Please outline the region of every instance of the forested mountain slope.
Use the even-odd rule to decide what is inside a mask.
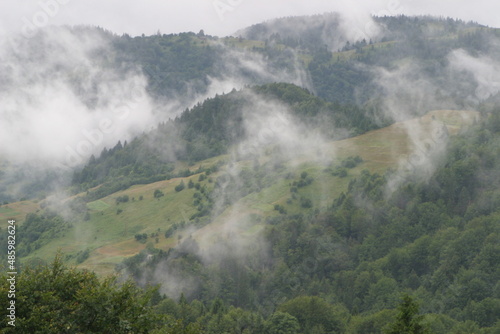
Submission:
[[[1,216],[0,247],[8,249],[7,218],[17,218],[16,250],[23,304],[19,325],[27,331],[34,328],[95,331],[90,318],[109,325],[109,331],[169,333],[399,333],[413,326],[414,332],[493,334],[500,330],[500,229],[500,118],[498,77],[500,73],[499,31],[470,22],[426,17],[373,17],[374,31],[358,33],[336,13],[313,17],[284,18],[255,25],[224,38],[195,33],[130,37],[88,27],[46,29],[14,51],[39,50],[36,57],[21,58],[36,75],[22,80],[28,97],[32,82],[69,90],[79,111],[106,118],[116,101],[139,107],[130,109],[129,126],[111,134],[124,136],[100,142],[72,168],[36,171],[37,160],[25,164],[2,159],[0,168]],[[54,36],[76,36],[78,43],[99,40],[83,58],[93,61],[75,66],[58,58],[38,71],[36,64],[47,60],[58,43]],[[11,63],[0,68],[3,78],[0,88],[4,100],[17,79]],[[43,314],[56,315],[61,305],[65,311],[58,323]],[[118,285],[111,279],[100,280],[96,275],[119,274]],[[65,269],[63,263],[95,273]],[[144,293],[133,286],[156,288]],[[3,278],[2,291],[8,292],[7,280]],[[149,323],[137,313],[143,308]],[[112,314],[104,318],[101,306]],[[118,286],[128,278],[135,282]],[[18,199],[8,191],[16,188]],[[61,108],[72,116],[73,109]],[[53,280],[39,280],[48,274]]]
[[[232,147],[238,146],[246,138],[252,134],[247,126],[248,120],[258,116],[262,113],[272,114],[276,108],[287,108],[296,120],[305,127],[305,131],[318,131],[328,139],[340,139],[362,133],[380,126],[383,121],[375,122],[375,115],[370,116],[370,112],[355,105],[342,105],[326,102],[312,95],[306,90],[290,84],[281,83],[255,87],[211,98],[183,113],[175,119],[159,125],[157,129],[141,136],[124,145],[120,144],[109,150],[104,150],[98,158],[92,157],[88,165],[73,176],[73,187],[80,192],[104,183],[105,185],[98,190],[101,196],[120,189],[110,184],[119,182],[121,187],[126,187],[136,183],[145,183],[171,177],[176,160],[187,161],[192,164],[202,160],[226,153]],[[110,191],[104,192],[107,185],[111,185]]]

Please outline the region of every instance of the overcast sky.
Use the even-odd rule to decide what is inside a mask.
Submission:
[[[338,11],[347,14],[353,19],[363,21],[367,14],[384,15],[411,14],[427,14],[471,20],[494,27],[500,27],[500,2],[496,0],[477,0],[473,2],[469,0],[300,0],[129,0],[0,0],[0,31],[22,30],[27,31],[35,26],[70,24],[75,25],[81,24],[99,26],[119,34],[128,33],[133,35],[160,33],[175,33],[187,31],[197,32],[203,28],[207,34],[222,36],[231,34],[241,28],[273,18]]]

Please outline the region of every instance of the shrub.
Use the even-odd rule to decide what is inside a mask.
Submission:
[[[364,161],[363,160],[360,156],[351,156],[342,161],[341,166],[349,169],[353,168],[357,166]]]
[[[278,211],[281,214],[286,214],[286,210],[285,209],[282,205],[277,204],[275,205],[274,206],[274,210]]]
[[[76,263],[79,264],[83,263],[85,260],[89,258],[90,254],[90,250],[87,248],[85,251],[81,252],[79,252],[76,258]]]
[[[185,189],[185,185],[183,181],[181,181],[181,183],[175,187],[175,191],[178,192],[179,192]]]
[[[135,237],[136,241],[143,243],[147,243],[146,242],[148,238],[148,235],[145,233],[141,234],[136,234]]]
[[[301,203],[301,207],[306,208],[311,208],[312,206],[312,201],[310,199],[306,198],[301,198],[300,203]]]
[[[154,192],[154,198],[159,198],[163,196],[164,196],[164,194],[161,190],[157,189]]]
[[[129,201],[129,196],[127,195],[122,195],[124,196],[120,196],[116,198],[116,204],[123,203],[125,203]]]
[[[333,173],[332,174],[332,175],[337,176],[341,178],[344,178],[348,176],[348,173],[347,168],[339,167],[337,167]]]

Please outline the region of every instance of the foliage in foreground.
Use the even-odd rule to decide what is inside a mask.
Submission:
[[[131,281],[118,285],[115,277],[109,277],[102,280],[93,272],[70,269],[63,265],[60,255],[50,265],[24,269],[16,278],[16,317],[15,328],[7,325],[8,318],[4,316],[0,321],[0,327],[7,328],[4,333],[148,333],[158,325],[159,316],[153,312],[150,302],[154,289],[144,291],[140,289]],[[8,288],[6,277],[2,277],[0,289],[2,295],[7,296]],[[9,300],[5,297],[2,302],[2,309],[7,309]]]

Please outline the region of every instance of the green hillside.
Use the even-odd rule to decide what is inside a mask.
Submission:
[[[197,174],[184,178],[137,186],[86,204],[91,216],[68,225],[49,212],[29,216],[21,227],[41,220],[55,227],[38,238],[46,241],[22,262],[45,256],[50,260],[56,247],[63,247],[65,261],[106,274],[115,266],[143,284],[161,283],[160,293],[168,293],[172,298],[156,296],[149,307],[163,317],[163,324],[174,333],[190,330],[195,333],[250,330],[257,333],[287,326],[297,333],[317,330],[346,333],[382,333],[406,324],[402,314],[407,314],[415,325],[437,333],[494,333],[498,328],[498,235],[498,180],[497,176],[499,119],[497,111],[481,121],[477,112],[435,111],[422,118],[400,123],[356,137],[330,143],[335,159],[326,165],[316,162],[305,152],[305,158],[276,165],[267,155],[260,162],[244,161],[222,164],[217,161],[229,161],[227,156],[206,161],[220,166],[216,172]],[[412,171],[387,195],[387,186],[394,177],[394,171],[378,175],[390,167],[402,166],[400,157],[415,154],[414,137],[403,135],[410,129],[420,128],[422,137],[433,137],[433,131],[445,125],[452,136],[445,155],[430,179],[423,180]],[[191,200],[209,203],[207,197],[193,197],[198,187],[210,190],[216,200],[224,198],[223,205],[213,207],[214,219],[209,223],[201,217],[187,218],[189,214],[199,211]],[[67,287],[82,289],[76,296],[78,300],[87,293],[83,286],[76,285],[58,267]],[[259,191],[249,180],[261,180],[258,174],[261,169],[266,170],[265,183]],[[231,187],[239,179],[246,186],[221,193],[221,184]],[[41,269],[40,274],[29,272],[33,279],[54,269]],[[113,286],[109,286],[99,294],[114,293]],[[57,301],[53,298],[44,302],[48,306]],[[233,178],[235,182],[224,183],[224,178]],[[20,228],[17,235],[29,233]]]
[[[193,172],[192,168],[179,169],[179,160],[192,165],[200,161],[226,153],[232,146],[236,146],[246,138],[252,135],[247,127],[250,119],[257,117],[261,113],[272,114],[281,109],[286,108],[297,121],[313,131],[319,131],[327,138],[336,139],[362,133],[381,126],[374,121],[375,115],[371,116],[374,112],[352,105],[342,105],[327,102],[313,95],[308,91],[295,85],[283,83],[275,83],[232,92],[209,99],[183,112],[178,118],[158,125],[157,129],[136,138],[128,144],[119,142],[114,148],[103,150],[98,158],[92,157],[87,165],[73,176],[74,193],[88,190],[102,184],[102,186],[86,196],[90,199],[96,199],[138,183],[148,183],[178,176],[187,176]],[[206,168],[207,164],[200,163]]]
[[[326,209],[332,201],[346,191],[350,182],[366,171],[383,174],[390,168],[397,168],[402,158],[411,154],[412,146],[405,129],[423,125],[424,137],[438,124],[446,124],[449,133],[457,133],[461,127],[470,125],[477,114],[472,112],[456,111],[434,111],[420,119],[399,123],[352,138],[329,142],[327,147],[332,158],[322,162],[315,162],[307,153],[294,157],[294,161],[285,161],[277,166],[270,153],[260,157],[258,166],[251,160],[237,162],[239,174],[245,174],[250,187],[237,194],[231,193],[233,201],[214,216],[209,214],[199,215],[200,204],[208,208],[213,207],[213,196],[218,179],[227,175],[229,156],[222,156],[199,162],[191,167],[193,176],[175,178],[143,185],[135,185],[129,188],[86,203],[88,217],[76,214],[71,225],[59,237],[49,240],[38,249],[26,255],[25,261],[37,258],[49,260],[61,249],[65,255],[65,260],[100,273],[112,273],[116,265],[129,256],[137,254],[148,246],[165,250],[176,246],[186,236],[184,230],[191,225],[197,228],[196,235],[205,235],[208,228],[213,234],[236,206],[240,218],[249,217],[253,222],[244,233],[251,233],[268,218],[278,217],[282,214],[306,214],[313,211]],[[3,215],[16,218],[21,225],[23,221],[19,208],[24,207],[23,214],[38,212],[41,208],[33,202],[5,204],[0,210]],[[180,191],[174,190],[182,181],[186,187]],[[145,234],[147,238],[137,240],[136,236]],[[164,195],[155,198],[157,189]],[[167,231],[171,231],[169,236],[164,235]],[[71,199],[77,202],[80,197]]]
[[[114,138],[112,147],[95,144],[101,153],[85,156],[86,161],[72,169],[51,169],[40,162],[0,159],[0,248],[15,252],[19,332],[69,333],[80,332],[199,334],[243,334],[422,333],[491,334],[500,332],[500,92],[495,77],[500,69],[499,30],[471,22],[444,18],[395,16],[372,18],[379,31],[373,37],[355,39],[340,15],[326,14],[309,17],[292,17],[263,22],[223,38],[193,32],[132,37],[87,27],[41,29],[24,47],[38,52],[28,60],[34,63],[52,46],[49,35],[58,29],[81,39],[99,39],[90,57],[95,72],[110,70],[114,81],[131,74],[147,81],[148,104],[143,109],[155,119],[143,128],[131,130],[136,136]],[[109,75],[94,76],[57,61],[43,70],[43,81],[57,74],[77,105],[97,117],[101,109],[110,107],[97,88]],[[0,292],[7,295],[12,286],[4,260]],[[1,90],[14,81],[13,72],[4,67]],[[9,219],[16,219],[15,240],[12,234]],[[5,297],[1,306],[6,310],[10,304]]]

